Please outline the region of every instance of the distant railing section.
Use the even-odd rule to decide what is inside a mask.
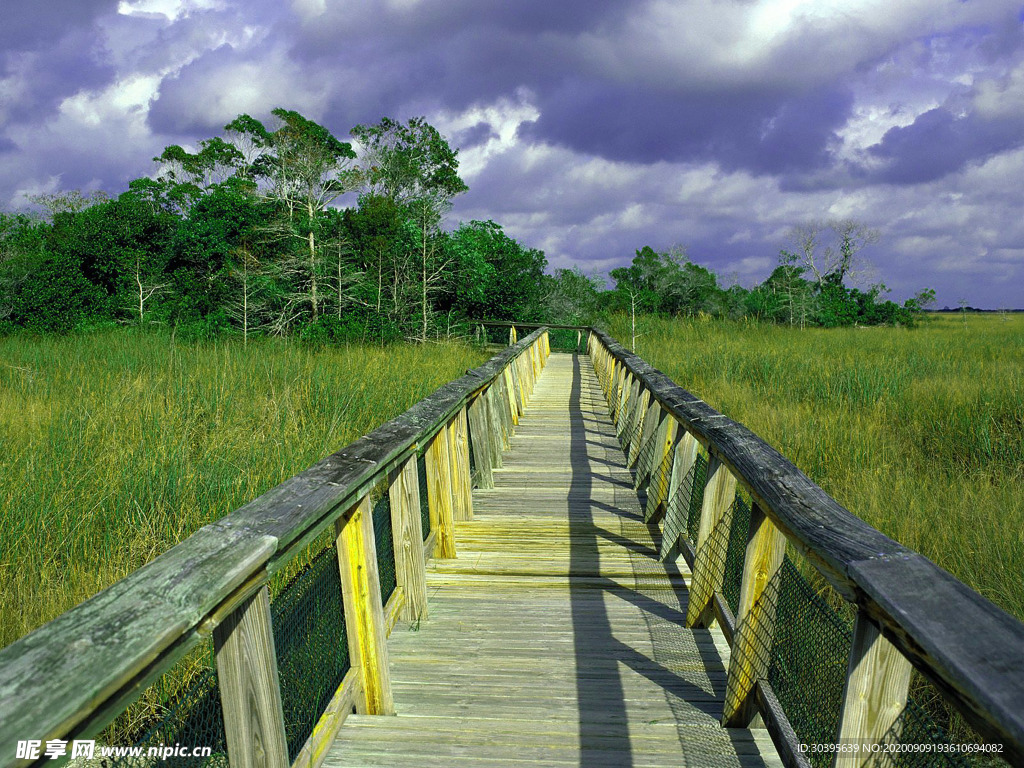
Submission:
[[[194,535],[113,586],[0,651],[0,767],[44,763],[46,743],[93,739],[142,695],[147,703],[145,720],[129,728],[132,742],[143,747],[166,745],[211,747],[214,753],[204,761],[188,759],[189,765],[290,767],[318,766],[348,713],[393,714],[386,639],[397,620],[416,622],[427,617],[425,559],[455,557],[455,525],[473,517],[471,487],[493,488],[493,476],[550,353],[547,330],[540,327],[481,366],[436,391],[403,414]],[[110,766],[144,764],[136,758],[110,761]]]
[[[554,325],[505,321],[494,321],[474,320],[469,322],[475,329],[475,337],[483,343],[494,345],[514,344],[520,333],[529,332],[543,327],[548,330],[550,350],[560,352],[586,353],[588,346],[590,329],[582,326]]]
[[[950,742],[911,693],[911,671],[916,668],[1008,762],[1024,766],[1024,625],[921,555],[893,541],[848,512],[779,453],[745,427],[720,414],[598,329],[581,328],[638,490],[646,495],[645,520],[662,528],[661,557],[668,561],[682,553],[692,570],[686,622],[696,628],[717,620],[732,648],[722,724],[747,728],[759,715],[767,725],[784,761],[790,766],[869,765],[973,766],[980,755]],[[813,587],[787,549],[799,554],[835,591],[832,600]]]

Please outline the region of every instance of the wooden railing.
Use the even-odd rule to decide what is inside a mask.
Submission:
[[[672,540],[666,544],[680,547],[693,569],[686,624],[701,627],[717,619],[732,647],[723,720],[726,726],[746,726],[761,715],[788,765],[806,765],[806,759],[767,678],[767,660],[775,629],[771,601],[761,599],[780,569],[788,545],[797,550],[856,612],[839,724],[833,743],[859,745],[860,755],[839,755],[835,764],[862,764],[866,750],[890,737],[907,702],[912,667],[918,669],[984,738],[1003,746],[1002,758],[1024,765],[1024,625],[924,557],[890,539],[848,512],[784,457],[747,428],[718,413],[600,330],[587,328],[591,359],[608,399],[612,418],[631,442],[626,447],[638,485],[649,480],[654,468],[672,466],[667,483],[648,484],[646,517],[651,521],[681,513],[666,505],[693,466],[701,446],[708,457],[696,541]],[[711,535],[731,507],[740,488],[752,501],[736,616],[721,595],[725,563],[721,548],[710,546]],[[662,519],[666,533],[687,528],[685,520]]]
[[[101,731],[147,688],[201,642],[213,639],[229,761],[232,766],[315,766],[351,709],[372,714],[393,713],[385,638],[398,617],[414,622],[426,616],[424,557],[454,557],[456,522],[472,517],[469,441],[471,437],[478,485],[493,488],[492,474],[550,353],[546,330],[538,329],[480,367],[446,385],[398,417],[194,535],[128,577],[0,651],[0,766],[28,765],[36,761],[16,758],[17,741],[90,739]],[[270,578],[327,531],[334,533],[351,667],[295,760],[288,758],[268,586]],[[385,482],[390,503],[397,586],[387,604],[382,606],[369,492]],[[431,533],[423,543],[417,456],[425,457]]]

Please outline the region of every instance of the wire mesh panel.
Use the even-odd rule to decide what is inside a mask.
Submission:
[[[692,470],[693,474],[690,487],[687,526],[687,535],[690,542],[696,546],[700,524],[700,520],[708,467],[708,456],[704,453],[699,451]]]
[[[421,453],[417,458],[417,465],[422,531],[424,542],[429,537],[430,531],[430,519],[429,510],[428,487],[425,456]]]
[[[100,737],[99,741],[113,746],[135,746],[147,750],[152,747],[180,745],[191,747],[210,747],[213,753],[207,758],[168,757],[160,763],[175,768],[202,766],[206,768],[228,768],[225,730],[212,641],[207,641],[205,645],[166,673],[148,689],[135,709],[144,711],[141,721],[127,728],[117,722]],[[107,768],[135,767],[141,763],[139,757],[108,757]]]
[[[470,472],[470,478],[471,488],[475,488],[479,486],[479,482],[477,470],[477,465],[472,436],[472,429],[471,422],[467,413],[466,424],[466,439],[468,447],[468,456]]]
[[[827,744],[833,742],[837,733],[848,660],[852,644],[852,622],[842,617],[818,595],[787,555],[777,575],[777,597],[774,636],[771,648],[768,678],[798,738],[805,744]],[[829,766],[833,756],[823,753],[807,753],[814,766]]]
[[[731,523],[726,551],[722,591],[727,603],[736,617],[738,611],[744,564],[751,512],[750,506],[741,496],[737,495],[732,506]]]
[[[376,553],[380,585],[382,605],[386,606],[396,586],[396,573],[390,499],[389,495],[386,490],[374,506],[372,515],[375,539]]]
[[[326,546],[280,590],[270,603],[289,758],[294,760],[341,683],[350,666],[343,608],[342,591],[336,551],[333,543]]]
[[[883,740],[889,751],[881,753],[872,765],[899,768],[969,768],[973,766],[993,766],[1003,764],[981,754],[972,758],[952,750],[922,749],[917,745],[948,745],[952,743],[946,731],[939,726],[918,697],[911,693],[906,707]],[[905,751],[899,747],[904,745],[908,747]]]

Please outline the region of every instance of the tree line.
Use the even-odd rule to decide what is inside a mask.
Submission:
[[[127,191],[112,199],[102,194],[60,193],[32,197],[48,215],[0,214],[0,328],[59,332],[106,323],[168,324],[182,334],[203,338],[226,333],[292,335],[315,340],[420,340],[453,334],[467,317],[535,318],[546,261],[542,252],[523,247],[492,221],[471,221],[446,232],[441,225],[454,197],[468,189],[458,174],[458,152],[423,118],[356,126],[351,133],[362,149],[358,158],[351,142],[341,141],[322,126],[291,110],[275,109],[273,128],[244,113],[224,127],[224,135],[201,141],[195,153],[170,145],[156,158],[158,174],[129,182]],[[343,195],[355,196],[356,205],[343,208],[336,204]]]
[[[351,135],[359,149],[291,109],[274,109],[272,127],[244,113],[225,126],[223,135],[201,141],[194,152],[172,144],[156,158],[157,174],[133,180],[117,198],[74,191],[33,196],[46,216],[0,212],[0,333],[21,328],[41,332],[61,332],[107,324],[164,325],[187,337],[290,335],[317,341],[366,341],[421,340],[467,333],[469,319],[593,323],[613,312],[746,316],[803,326],[910,322],[929,297],[927,292],[901,306],[878,300],[884,285],[862,291],[844,285],[856,268],[858,252],[875,234],[849,221],[797,229],[796,248],[782,252],[778,268],[756,288],[723,287],[715,273],[691,261],[682,248],[659,254],[648,246],[637,251],[631,265],[610,271],[613,287],[576,269],[547,274],[544,252],[521,245],[493,221],[471,221],[446,231],[442,225],[455,197],[468,189],[458,172],[458,151],[423,118],[354,126]],[[356,204],[341,208],[339,197]],[[823,245],[826,234],[838,239]]]

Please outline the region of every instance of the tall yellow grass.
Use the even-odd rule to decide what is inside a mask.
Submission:
[[[0,617],[0,646],[5,645],[129,573],[194,532],[369,431],[488,357],[485,351],[458,344],[308,349],[287,341],[267,340],[246,347],[232,341],[195,345],[128,331],[59,338],[0,338]]]
[[[920,552],[1016,616],[1024,620],[1024,384],[1024,316],[970,316],[931,318],[919,328],[804,329],[717,321],[642,319],[635,351],[687,389],[766,439],[854,514],[900,542]],[[609,331],[628,346],[631,332],[625,318],[617,318]]]

